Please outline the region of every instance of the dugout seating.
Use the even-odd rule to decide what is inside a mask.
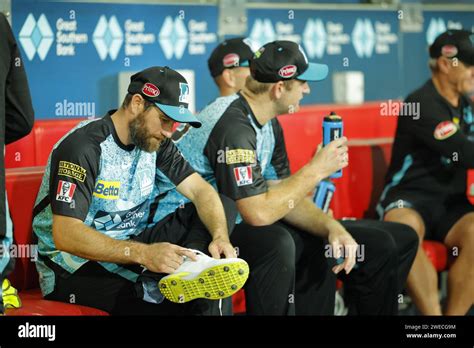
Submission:
[[[383,186],[383,181],[391,153],[391,147],[396,125],[396,117],[380,116],[380,103],[374,102],[356,106],[323,105],[304,107],[296,114],[279,116],[283,128],[292,172],[297,171],[312,157],[321,139],[321,123],[323,117],[333,110],[344,118],[345,135],[350,139],[350,166],[345,170],[342,178],[335,180],[336,191],[332,206],[336,218],[351,217],[374,217],[374,208]],[[5,158],[6,174],[6,185],[14,227],[15,245],[29,245],[34,244],[31,224],[33,207],[47,159],[54,144],[68,131],[78,123],[81,119],[67,119],[63,120],[37,120],[32,131],[27,137],[7,146]],[[15,271],[8,277],[19,291],[24,306],[20,309],[7,310],[7,315],[108,315],[104,311],[77,305],[43,300],[38,287],[38,277],[34,263],[29,257],[21,257],[16,260]],[[441,243],[425,241],[423,245],[438,272],[447,268],[447,250]],[[233,297],[235,313],[245,312],[245,300],[242,291]]]

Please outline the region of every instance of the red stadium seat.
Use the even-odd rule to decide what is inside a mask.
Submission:
[[[34,262],[35,255],[32,245],[36,244],[32,230],[32,213],[36,197],[43,175],[44,167],[30,167],[28,168],[6,169],[6,186],[12,219],[14,226],[14,242],[17,249],[16,265],[12,274],[8,277],[11,281],[14,287],[18,290],[23,304],[20,309],[9,309],[6,315],[109,315],[98,309],[52,301],[44,300],[38,287],[38,276]],[[21,250],[23,250],[19,256]]]
[[[6,146],[5,157],[5,168],[29,167],[36,165],[35,158],[35,134],[33,130],[29,135],[13,143]]]

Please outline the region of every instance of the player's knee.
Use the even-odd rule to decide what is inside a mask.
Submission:
[[[410,225],[400,223],[398,226],[398,230],[397,232],[400,236],[400,244],[403,244],[399,247],[404,250],[407,248],[410,249],[414,249],[416,253],[416,251],[420,244],[421,244],[419,235],[416,232]]]
[[[377,249],[375,254],[379,255],[379,257],[388,260],[392,261],[395,263],[397,262],[398,254],[397,245],[394,239],[390,233],[385,231],[377,231],[378,236],[377,243],[373,243],[372,247]]]
[[[387,221],[395,222],[407,225],[413,229],[418,237],[420,246],[425,236],[425,225],[421,216],[415,211],[411,209],[405,208],[399,209],[393,209],[387,212],[384,217],[384,220]]]
[[[468,224],[467,224],[466,228],[461,238],[462,247],[466,249],[474,252],[474,221],[472,221]]]
[[[270,225],[272,229],[272,238],[268,240],[268,244],[267,246],[270,250],[272,254],[274,254],[279,261],[279,263],[284,265],[288,267],[293,267],[295,263],[296,251],[296,247],[293,239],[290,233],[283,227],[279,225],[275,224],[274,225]]]

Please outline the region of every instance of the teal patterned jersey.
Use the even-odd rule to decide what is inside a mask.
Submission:
[[[181,155],[172,141],[168,139],[162,142],[157,152],[150,153],[143,151],[132,145],[124,145],[119,139],[110,116],[113,110],[101,119],[82,122],[72,130],[55,145],[49,158],[34,209],[33,229],[38,238],[39,259],[37,265],[42,291],[44,296],[54,290],[54,273],[48,265],[51,261],[70,273],[74,272],[89,260],[57,249],[52,236],[52,226],[53,214],[71,217],[81,220],[86,225],[113,239],[126,240],[139,233],[152,224],[158,200],[167,192],[174,189],[179,183],[194,172]],[[136,280],[138,274],[112,263],[100,262],[103,267],[130,280]]]

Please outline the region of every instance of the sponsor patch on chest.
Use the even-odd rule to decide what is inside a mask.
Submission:
[[[450,121],[443,121],[437,125],[434,131],[434,138],[437,140],[444,140],[450,137],[456,133],[458,129],[458,128],[454,122]]]

